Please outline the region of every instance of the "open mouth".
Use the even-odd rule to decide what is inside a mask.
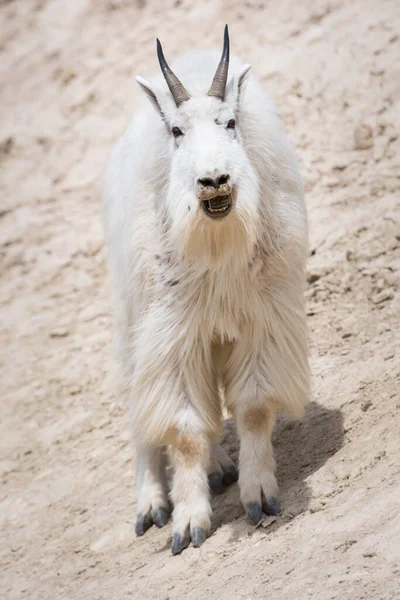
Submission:
[[[202,204],[204,210],[207,215],[214,218],[217,218],[225,216],[229,213],[232,207],[232,194],[222,196],[217,196],[211,199],[203,201]]]

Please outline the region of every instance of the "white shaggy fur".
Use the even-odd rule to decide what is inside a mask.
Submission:
[[[236,57],[231,59],[227,94],[224,102],[206,95],[219,60],[218,53],[206,52],[185,56],[172,67],[192,97],[177,109],[161,74],[150,83],[137,78],[156,107],[145,99],[113,152],[107,170],[104,189],[104,218],[109,252],[118,360],[129,406],[137,450],[138,514],[152,515],[158,507],[168,507],[162,446],[168,446],[175,471],[171,497],[174,503],[173,532],[186,537],[197,527],[210,530],[210,509],[206,472],[228,469],[230,460],[217,443],[221,430],[221,398],[236,420],[241,443],[239,485],[244,506],[278,494],[270,436],[277,409],[285,409],[300,418],[309,396],[309,381],[303,287],[307,245],[307,224],[301,184],[296,160],[272,105],[246,67]],[[201,208],[196,185],[199,178],[215,173],[229,173],[235,192],[235,204],[229,216],[213,221]],[[175,140],[170,129],[178,125],[185,135]],[[238,123],[234,132],[226,128],[226,123],[234,117]]]

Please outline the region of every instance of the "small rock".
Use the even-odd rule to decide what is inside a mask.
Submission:
[[[101,242],[94,242],[94,241],[88,243],[83,251],[84,255],[87,256],[92,257],[97,255],[102,249],[104,244],[101,240]]]
[[[347,250],[346,253],[346,259],[347,261],[351,261],[354,260],[354,252],[351,250]]]
[[[373,404],[371,400],[365,400],[361,405],[361,410],[364,412],[366,412]]]
[[[397,140],[398,138],[398,133],[394,126],[392,125],[388,125],[385,131],[385,132],[387,135],[389,142],[390,143]]]
[[[393,293],[391,290],[387,289],[380,292],[374,296],[372,298],[372,302],[377,305],[387,301],[393,299]]]
[[[75,395],[79,394],[82,390],[82,386],[81,386],[77,384],[73,384],[69,389],[69,391],[71,395]]]
[[[277,520],[277,517],[275,516],[269,516],[264,519],[263,518],[262,524],[261,522],[262,527],[266,528],[268,527]]]
[[[68,71],[64,72],[62,79],[63,86],[64,85],[68,85],[71,81],[77,77],[77,73],[76,72],[71,70],[72,71]]]
[[[55,338],[60,338],[68,336],[69,332],[67,328],[63,328],[61,327],[55,329],[50,333],[50,337]]]
[[[311,513],[315,513],[320,511],[324,509],[324,505],[318,500],[314,500],[311,504],[309,508],[309,509]]]
[[[312,299],[316,297],[318,292],[317,287],[312,287],[306,291],[306,298],[308,299]]]
[[[344,540],[346,541],[334,547],[334,550],[341,550],[346,551],[352,546],[357,543],[357,540],[353,539],[348,539],[350,540]]]
[[[373,141],[373,133],[372,129],[369,125],[363,124],[357,127],[354,132],[354,143],[356,149],[367,149],[372,147],[374,142]]]
[[[384,323],[379,323],[377,326],[377,331],[380,335],[386,332],[391,330],[390,326],[388,324]]]
[[[383,279],[379,279],[376,283],[375,285],[375,289],[378,291],[382,291],[385,287],[385,280]]]
[[[334,172],[335,171],[343,171],[347,168],[348,164],[347,162],[343,160],[343,161],[339,159],[334,163],[332,168]]]
[[[326,177],[324,181],[324,183],[328,186],[326,187],[332,188],[336,187],[340,185],[340,179],[339,179],[335,177]]]
[[[388,360],[392,359],[395,355],[394,351],[389,351],[389,352],[385,354],[383,358],[384,358],[385,361]]]
[[[4,140],[0,142],[0,156],[2,155],[6,155],[10,154],[13,149],[15,145],[15,141],[13,137],[9,136],[11,137],[8,137]]]
[[[348,480],[350,476],[350,473],[349,466],[339,463],[333,469],[333,473],[335,476],[339,481]]]
[[[313,283],[319,280],[321,276],[319,273],[314,272],[308,274],[307,279],[308,283],[312,284]]]
[[[373,157],[376,162],[378,162],[384,157],[388,144],[388,140],[384,137],[382,137],[375,140],[373,151]]]
[[[384,74],[385,72],[385,70],[383,69],[374,68],[370,70],[370,74],[374,76],[380,76]]]
[[[342,334],[342,338],[345,339],[350,338],[353,334],[350,332],[345,332]]]

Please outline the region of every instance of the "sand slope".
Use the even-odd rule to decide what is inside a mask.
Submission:
[[[0,1],[0,337],[1,385],[0,462],[0,598],[118,600],[124,598],[160,600],[174,599],[391,600],[400,597],[400,466],[399,327],[400,51],[400,3],[396,0],[208,1],[180,0]],[[312,252],[307,295],[315,398],[302,424],[281,419],[274,434],[284,514],[255,530],[243,518],[236,485],[213,503],[215,533],[199,551],[190,548],[176,559],[169,554],[170,528],[152,531],[137,541],[133,534],[134,486],[132,453],[125,411],[112,392],[108,284],[99,207],[100,179],[106,156],[126,124],[139,92],[132,75],[146,76],[156,70],[155,35],[161,36],[168,58],[190,48],[220,47],[223,23],[230,24],[232,51],[250,62],[275,101],[299,155],[308,202]],[[224,445],[236,457],[238,447],[229,426]]]

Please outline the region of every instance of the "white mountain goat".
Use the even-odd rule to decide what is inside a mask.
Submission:
[[[157,39],[157,52],[162,73],[151,82],[136,77],[150,102],[145,101],[111,155],[105,178],[104,216],[111,274],[117,350],[124,386],[128,398],[137,454],[137,535],[143,534],[153,523],[160,527],[168,521],[169,501],[165,473],[165,447],[173,467],[171,499],[173,504],[172,553],[178,554],[192,541],[193,546],[201,546],[210,531],[210,491],[223,492],[223,484],[238,479],[236,467],[218,443],[222,426],[222,404],[235,418],[240,441],[239,480],[241,499],[250,521],[256,524],[265,514],[279,513],[271,433],[277,411],[282,408],[300,418],[310,395],[303,288],[307,245],[307,220],[297,163],[270,101],[249,72],[250,67],[233,58],[229,63],[229,38],[226,26],[222,56],[212,81],[218,57],[214,52],[194,53],[177,61],[174,68],[184,81],[185,87],[168,65]]]

